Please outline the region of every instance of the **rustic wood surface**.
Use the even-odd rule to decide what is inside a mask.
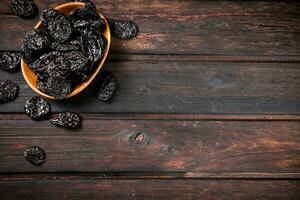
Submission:
[[[20,85],[19,97],[14,101],[0,106],[0,199],[170,199],[300,199],[300,48],[300,1],[255,1],[143,0],[94,0],[99,11],[109,18],[134,20],[139,24],[140,34],[132,40],[124,41],[113,39],[111,51],[104,68],[113,71],[120,84],[111,104],[99,102],[93,94],[95,84],[79,96],[63,102],[51,102],[53,111],[78,111],[83,117],[83,126],[76,130],[67,130],[54,127],[47,121],[31,121],[23,112],[24,101],[35,94],[26,84],[20,71],[16,73],[0,72],[0,81],[10,79]],[[39,18],[23,19],[13,15],[10,10],[10,0],[1,0],[0,5],[0,51],[19,52],[25,33],[32,28]],[[46,163],[39,167],[32,165],[23,158],[24,149],[30,145],[37,145],[45,149],[47,156]],[[54,7],[68,0],[34,0],[41,10],[48,7]]]

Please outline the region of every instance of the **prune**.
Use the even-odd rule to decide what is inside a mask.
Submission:
[[[59,113],[51,117],[50,121],[53,125],[66,128],[75,128],[79,126],[80,126],[81,122],[81,116],[80,118],[79,114],[70,112],[65,112],[63,113]]]
[[[68,18],[65,15],[58,11],[53,9],[46,9],[42,11],[41,17],[41,21],[48,31],[48,32],[54,39],[56,41],[61,43],[67,41],[70,37],[73,31],[72,29],[72,25]]]
[[[94,20],[78,20],[73,22],[73,26],[76,31],[80,33],[83,31],[96,30],[100,30],[98,31],[103,32],[105,29],[105,25],[106,27],[105,21],[101,18]]]
[[[0,82],[0,103],[6,103],[14,100],[16,97],[18,93],[19,87],[18,85],[9,80],[4,81]]]
[[[80,50],[81,46],[80,48],[80,45],[73,43],[63,44],[55,42],[54,42],[50,44],[50,48],[55,51],[65,52],[66,51],[75,51]]]
[[[78,51],[69,51],[71,52],[67,52],[64,54],[64,58],[68,61],[70,69],[73,72],[79,72],[84,70],[87,65],[89,61],[82,52]]]
[[[37,7],[34,3],[33,0],[13,0],[11,4],[11,9],[13,13],[19,16],[24,17],[30,17],[35,15],[36,13],[37,15]]]
[[[128,39],[132,38],[136,36],[137,36],[138,32],[138,26],[135,22],[129,21],[111,20],[110,23],[111,30],[112,36],[114,36],[116,38],[125,40]]]
[[[9,72],[13,72],[19,69],[20,67],[20,56],[18,54],[9,52],[4,52],[0,54],[0,67],[1,69]]]
[[[101,74],[101,76],[99,82],[100,87],[97,92],[97,98],[104,102],[109,102],[113,95],[117,85],[117,83],[111,72],[107,71],[103,71]]]
[[[89,31],[87,34],[83,35],[81,39],[82,43],[82,50],[86,55],[92,63],[97,62],[104,54],[106,50],[107,46],[107,41],[105,37],[103,37],[101,33],[96,31]]]
[[[67,97],[70,92],[71,92],[72,88],[70,81],[69,82],[68,78],[61,76],[57,75],[59,76],[50,76],[47,81],[47,93],[57,99],[61,100]]]
[[[83,8],[78,9],[73,12],[70,16],[71,19],[73,23],[78,20],[95,20],[100,18],[100,16],[98,14],[95,4],[91,3],[93,2],[88,1]]]
[[[28,117],[34,120],[40,120],[44,119],[50,114],[51,110],[50,104],[42,98],[38,96],[36,96],[31,98],[26,101],[24,106],[24,110]]]
[[[44,29],[40,29],[38,30],[33,30],[28,32],[25,36],[24,41],[24,45],[30,49],[36,51],[41,50],[47,48],[50,43],[50,38]]]
[[[31,146],[27,148],[24,152],[24,157],[30,162],[35,165],[40,165],[45,162],[46,156],[45,151],[41,148],[37,146]]]
[[[64,58],[62,53],[54,51],[43,55],[38,59],[34,62],[29,65],[30,69],[34,72],[39,76],[45,78],[52,76],[60,75],[64,75],[68,73],[69,73],[69,66],[67,62]]]
[[[47,83],[46,85],[47,79],[44,79],[40,77],[38,77],[36,82],[36,86],[41,92],[46,93],[47,93]]]

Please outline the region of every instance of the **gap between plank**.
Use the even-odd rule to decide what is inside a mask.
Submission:
[[[33,180],[74,180],[87,179],[91,180],[106,179],[274,179],[278,180],[287,179],[300,179],[300,173],[277,173],[255,172],[90,172],[86,173],[82,172],[68,172],[64,173],[16,173],[12,174],[8,173],[0,173],[0,181],[10,181]]]

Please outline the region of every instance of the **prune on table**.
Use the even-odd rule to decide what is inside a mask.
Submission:
[[[35,15],[36,13],[37,15],[37,7],[33,1],[34,0],[13,0],[11,3],[11,9],[13,13],[19,16],[24,17],[30,17]]]
[[[31,146],[27,148],[24,152],[24,157],[30,162],[35,165],[40,165],[45,162],[46,156],[45,151],[41,148],[37,146]]]
[[[16,98],[18,93],[19,87],[18,85],[9,80],[5,80],[7,81],[1,81],[0,84],[0,103],[6,103],[12,101]]]
[[[50,48],[55,51],[65,52],[66,51],[75,51],[80,50],[81,46],[80,45],[75,43],[75,40],[74,43],[71,43],[72,41],[71,42],[66,44],[62,44],[57,42],[54,42],[50,44]]]
[[[41,50],[47,48],[51,41],[49,36],[45,30],[43,29],[39,29],[37,30],[33,30],[26,33],[24,40],[24,45],[30,49],[36,51]]]
[[[80,126],[81,122],[81,118],[79,114],[71,112],[62,112],[64,113],[59,113],[51,117],[50,121],[53,125],[66,128],[75,128],[79,126]]]
[[[54,39],[56,41],[61,43],[66,41],[69,39],[73,32],[72,25],[68,17],[67,17],[62,13],[56,10],[52,9],[46,9],[42,11],[41,17],[41,21],[46,28],[48,32]]]
[[[47,94],[51,95],[52,96],[56,99],[62,100],[62,99],[66,98],[71,91],[72,90],[72,86],[70,80],[67,78],[63,76],[58,75],[56,76],[50,76],[47,81]]]
[[[9,52],[2,52],[4,53],[0,53],[0,67],[1,69],[9,72],[13,72],[19,69],[20,67],[20,56],[18,54]]]
[[[64,58],[68,61],[70,69],[73,72],[79,72],[84,70],[89,62],[88,58],[85,57],[85,56],[82,52],[78,51],[72,51],[64,53]]]
[[[92,63],[97,62],[104,54],[106,50],[107,46],[107,41],[105,37],[99,32],[95,31],[89,31],[89,32],[81,37],[82,46],[82,50],[86,55]]]
[[[44,119],[50,115],[51,109],[50,104],[42,98],[38,96],[36,96],[31,98],[26,101],[24,106],[24,110],[28,117],[34,120],[40,120]]]
[[[38,59],[34,62],[29,65],[30,69],[34,72],[39,76],[45,78],[50,77],[48,76],[65,75],[68,73],[69,73],[69,66],[67,62],[64,58],[62,53],[60,52],[54,51],[43,55]]]
[[[107,71],[102,71],[101,74],[99,81],[99,87],[97,93],[97,98],[104,102],[109,102],[113,95],[117,85],[117,83],[111,72]]]
[[[131,21],[112,20],[111,20],[110,22],[111,32],[113,37],[120,39],[126,40],[134,37],[137,36],[138,32],[138,26],[135,22]]]

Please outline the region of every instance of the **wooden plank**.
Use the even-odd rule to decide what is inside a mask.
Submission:
[[[76,97],[62,102],[53,102],[52,107],[54,112],[64,110],[71,110],[79,112],[84,112],[129,113],[201,114],[205,113],[258,114],[300,114],[300,69],[298,63],[271,63],[239,62],[174,62],[152,61],[111,61],[106,64],[105,68],[114,72],[119,83],[119,87],[111,104],[106,104],[101,102],[93,95],[95,86],[91,86],[88,90]],[[23,106],[25,101],[30,97],[35,95],[23,79],[21,72],[15,74],[2,72],[0,76],[0,80],[4,80],[8,78],[20,84],[20,91],[19,96],[15,101],[6,104],[0,105],[0,112],[23,112]]]
[[[266,199],[274,200],[278,199],[295,200],[299,198],[299,181],[278,181],[262,180],[258,181],[252,180],[203,180],[198,180],[100,180],[54,180],[50,181],[46,180],[24,181],[0,181],[0,191],[1,199],[5,200],[22,199],[43,200],[52,199],[50,200],[63,199],[120,199],[124,200],[131,199],[157,199],[176,200],[183,199],[187,200],[202,199],[222,199],[227,200],[243,199],[247,200],[258,199]]]
[[[127,41],[122,41],[113,39],[112,44],[111,52],[118,53],[159,54],[214,54],[237,55],[289,55],[300,56],[299,44],[300,40],[297,36],[300,29],[299,16],[300,2],[253,2],[249,3],[239,2],[228,2],[216,3],[196,1],[166,1],[158,1],[154,3],[148,3],[145,1],[120,1],[119,3],[109,1],[105,3],[98,1],[98,8],[108,16],[114,18],[125,18],[134,20],[140,25],[140,33],[137,38]],[[20,50],[21,45],[25,32],[31,29],[39,18],[29,20],[10,15],[6,16],[2,15],[0,19],[0,50]],[[47,7],[57,3],[57,1],[39,1],[39,3]],[[158,12],[158,10],[164,10],[163,14]]]
[[[67,130],[54,127],[47,121],[18,120],[13,118],[0,121],[0,173],[31,173],[60,172],[178,172],[206,172],[210,173],[223,172],[233,172],[274,173],[274,177],[281,176],[275,173],[300,173],[300,143],[299,139],[300,125],[299,121],[275,121],[271,122],[239,121],[155,120],[101,120],[96,117],[92,119],[84,119],[82,128],[75,130]],[[40,167],[33,166],[23,158],[23,150],[30,145],[38,145],[47,151],[47,162]]]

